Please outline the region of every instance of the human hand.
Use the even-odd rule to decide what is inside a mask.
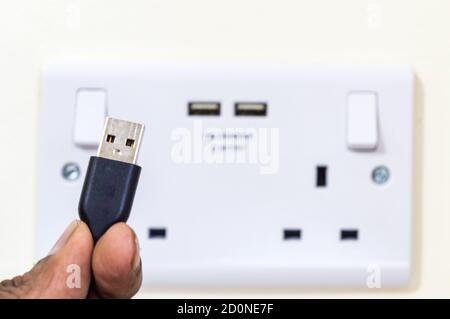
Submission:
[[[138,240],[133,230],[124,223],[118,223],[112,226],[108,230],[98,241],[95,246],[89,229],[84,222],[77,220],[72,222],[61,236],[47,257],[41,260],[28,272],[21,276],[17,276],[10,280],[5,280],[0,283],[0,298],[131,298],[140,288],[142,281],[142,271]]]

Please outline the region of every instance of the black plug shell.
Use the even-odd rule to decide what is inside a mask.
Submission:
[[[126,222],[130,214],[142,167],[132,164],[100,157],[92,156],[90,159],[83,186],[79,203],[79,216],[89,227],[95,243],[106,231],[109,227],[118,222]]]

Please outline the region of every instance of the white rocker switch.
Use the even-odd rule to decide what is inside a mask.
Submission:
[[[97,147],[102,134],[105,118],[107,114],[107,98],[106,91],[102,89],[81,89],[77,91],[76,100],[76,104],[73,139],[74,137],[74,142],[77,146],[86,147]]]
[[[348,94],[347,117],[347,145],[350,150],[372,151],[376,149],[378,145],[378,113],[377,96],[375,92],[356,92]]]

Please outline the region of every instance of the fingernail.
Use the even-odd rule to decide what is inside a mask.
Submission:
[[[133,268],[134,270],[138,270],[139,269],[141,264],[140,251],[140,247],[138,239],[136,235],[137,234],[134,234],[135,244],[135,249],[136,247],[135,254],[133,261]]]
[[[76,229],[78,225],[78,222],[79,221],[75,220],[71,222],[71,223],[66,229],[57,241],[49,253],[49,255],[55,254],[57,252],[63,247],[64,247]]]

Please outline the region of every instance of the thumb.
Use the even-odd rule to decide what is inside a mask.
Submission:
[[[93,247],[93,240],[89,229],[85,223],[76,220],[71,223],[58,240],[48,256],[40,261],[28,272],[21,276],[17,276],[10,280],[6,280],[0,283],[0,298],[85,298],[89,290],[89,286],[91,273],[91,258]]]

